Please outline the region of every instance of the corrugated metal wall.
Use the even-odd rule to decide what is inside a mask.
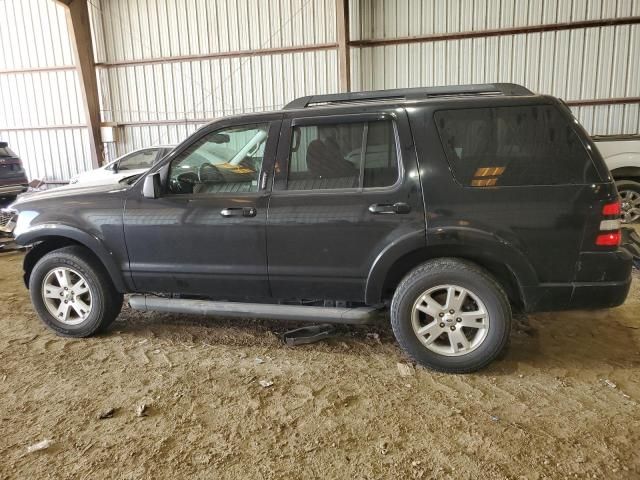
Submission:
[[[84,110],[70,42],[68,36],[64,8],[49,0],[17,0],[0,2],[0,140],[9,142],[11,147],[23,160],[30,179],[68,180],[74,173],[91,168],[91,158],[89,152],[88,130],[85,126]]]
[[[306,94],[338,91],[337,54],[333,47],[336,41],[335,0],[290,0],[278,2],[266,2],[258,0],[228,0],[212,2],[204,0],[149,0],[133,2],[126,0],[94,0],[92,10],[97,62],[102,64],[99,73],[102,95],[103,119],[121,124],[119,142],[110,150],[111,156],[154,143],[176,143],[197,128],[204,120],[231,114],[281,108],[289,99]],[[315,49],[297,52],[290,50],[310,46]]]
[[[335,0],[93,0],[89,2],[103,121],[118,123],[119,141],[108,148],[109,158],[152,143],[177,143],[209,119],[229,114],[279,108],[295,96],[339,91]],[[534,91],[555,94],[569,101],[640,97],[640,24],[566,29],[555,31],[501,33],[494,30],[640,16],[640,0],[350,0],[352,90],[499,81],[523,83]],[[0,137],[20,153],[32,178],[68,179],[74,172],[91,168],[88,137],[78,81],[63,8],[51,0],[0,0],[0,44]],[[640,107],[637,103],[577,106],[573,110],[592,134],[640,133]],[[399,39],[393,45],[376,45],[375,42]],[[410,39],[427,35],[440,35],[430,39]],[[473,38],[463,38],[467,32],[477,32]]]
[[[352,48],[353,89],[371,89],[490,82],[512,82],[522,84],[534,91],[558,96],[567,101],[629,97],[640,97],[640,24],[503,35],[488,31],[485,37],[438,39],[410,43]],[[564,23],[595,19],[640,16],[640,1],[624,0],[354,0],[352,10],[357,10],[360,17],[351,23],[351,40],[384,40],[416,36],[451,34]],[[572,109],[591,134],[640,133],[640,109],[637,103],[614,105],[579,106]]]

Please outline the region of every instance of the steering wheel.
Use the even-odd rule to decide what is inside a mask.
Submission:
[[[224,177],[218,168],[211,164],[207,162],[200,165],[198,172],[198,183],[217,183],[224,182]]]
[[[198,176],[194,171],[189,171],[180,174],[170,179],[170,190],[175,193],[192,193],[195,185],[199,181]]]

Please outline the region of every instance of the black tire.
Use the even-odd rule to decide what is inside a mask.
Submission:
[[[469,373],[482,369],[499,356],[508,343],[511,326],[511,308],[507,297],[503,289],[490,274],[475,264],[464,260],[452,258],[442,258],[429,261],[415,268],[398,285],[391,304],[391,323],[396,339],[405,352],[418,363],[433,370],[449,373]],[[419,339],[412,325],[412,312],[414,304],[425,291],[440,285],[456,285],[466,289],[475,295],[484,303],[489,319],[489,327],[484,340],[468,353],[457,356],[447,356],[428,349]]]
[[[619,194],[623,197],[625,191],[632,192],[640,196],[640,183],[634,181],[628,180],[620,180],[615,182],[617,189]],[[640,217],[633,219],[629,222],[626,222],[624,216],[624,207],[623,209],[623,215],[621,216],[623,223],[636,223],[640,221]]]
[[[35,309],[41,319],[45,324],[59,335],[69,337],[87,337],[104,330],[113,322],[120,312],[123,302],[123,295],[116,290],[110,278],[104,268],[91,254],[88,250],[80,246],[71,246],[49,252],[38,261],[32,270],[29,281],[30,296]],[[75,325],[70,325],[62,322],[49,312],[43,298],[43,282],[48,273],[58,267],[65,267],[73,269],[83,276],[91,294],[91,310],[83,321]]]

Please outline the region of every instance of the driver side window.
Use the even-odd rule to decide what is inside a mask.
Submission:
[[[176,194],[207,193],[241,193],[258,191],[259,179],[268,132],[269,123],[263,123],[229,127],[209,133],[195,142],[171,162],[169,177],[169,193]]]

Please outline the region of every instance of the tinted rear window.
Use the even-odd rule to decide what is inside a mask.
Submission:
[[[464,185],[477,187],[570,184],[583,184],[598,181],[598,176],[588,153],[569,121],[554,105],[539,105],[449,110],[436,112],[435,120],[445,151],[457,180]]]

